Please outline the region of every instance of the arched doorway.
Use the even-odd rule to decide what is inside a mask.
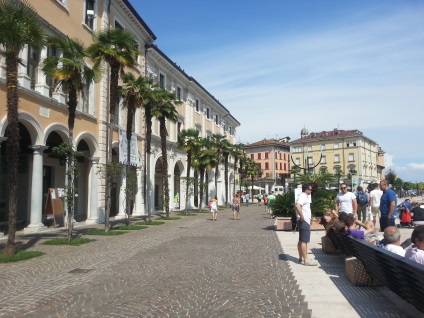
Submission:
[[[78,196],[75,201],[75,212],[74,217],[77,222],[83,221],[87,219],[88,201],[88,182],[89,182],[88,178],[90,166],[89,162],[90,154],[90,150],[88,145],[86,141],[82,140],[77,144],[77,151],[82,153],[82,156],[77,157],[78,167],[78,175],[76,178],[75,182],[77,186],[77,192]]]
[[[18,160],[18,178],[17,183],[18,193],[21,193],[25,195],[20,195],[17,204],[17,228],[19,229],[28,224],[30,220],[30,199],[31,191],[27,191],[30,189],[30,170],[33,152],[31,148],[32,143],[30,134],[27,128],[22,123],[18,123],[20,139],[19,140],[19,148],[20,150]],[[7,144],[7,140],[4,140],[0,146],[0,222],[8,220],[8,206],[9,202],[8,198],[9,186],[8,177]],[[6,128],[4,137],[9,137],[9,130]]]
[[[181,163],[179,162],[175,164],[174,171],[174,190],[173,197],[174,209],[180,209],[181,207],[180,201],[181,195],[181,171],[179,166]],[[185,189],[184,192],[185,194]]]

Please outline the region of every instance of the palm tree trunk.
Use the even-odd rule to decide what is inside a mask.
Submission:
[[[191,186],[191,184],[189,181],[190,177],[191,163],[191,158],[192,156],[191,151],[188,151],[187,154],[187,167],[186,184],[186,188],[185,205],[185,211],[189,210],[188,209],[189,195],[189,186]]]
[[[133,121],[135,109],[134,105],[133,105],[128,104],[127,113],[127,130],[126,134],[127,140],[127,162],[126,169],[127,181],[126,188],[127,186],[126,193],[126,206],[127,222],[126,220],[127,225],[130,225],[131,207],[131,200],[132,192],[133,191],[129,191],[129,187],[131,187],[131,190],[133,185],[128,183],[128,177],[130,173],[131,153],[131,140]]]
[[[110,79],[109,104],[109,118],[108,137],[107,144],[108,144],[106,164],[109,165],[112,163],[112,155],[113,135],[113,131],[115,123],[115,115],[116,105],[118,101],[118,90],[117,90],[119,78],[119,66],[117,67],[110,62],[110,70],[111,74]],[[109,231],[110,225],[109,219],[111,210],[111,195],[112,181],[112,177],[107,168],[106,185],[106,198],[105,221],[105,231]]]
[[[200,189],[200,195],[199,208],[199,212],[202,208],[203,201],[204,185],[204,177],[205,171],[203,169],[199,169],[200,183],[199,181]]]
[[[218,196],[217,187],[218,179],[219,163],[220,162],[218,162],[215,168],[215,178],[214,182],[215,188],[215,196]],[[213,195],[212,197],[214,197]]]
[[[151,217],[150,198],[147,198],[150,194],[151,185],[149,179],[150,181],[150,159],[151,147],[152,125],[152,121],[151,106],[147,105],[144,105],[145,111],[145,119],[146,133],[145,148],[146,146],[145,155],[145,178],[144,180],[145,184],[144,193],[145,207],[147,211],[148,221],[150,221]]]
[[[19,122],[18,106],[19,102],[17,73],[18,65],[17,54],[13,53],[9,53],[6,55],[7,75],[7,111],[8,129],[7,150],[8,170],[9,198],[8,207],[9,211],[8,230],[8,239],[3,252],[5,256],[10,256],[16,254],[15,237],[16,230],[17,208],[18,161],[19,151],[19,131],[18,120]]]
[[[162,159],[162,177],[164,189],[164,202],[163,202],[166,214],[166,217],[169,217],[169,189],[168,168],[167,153],[166,140],[167,134],[166,125],[166,121],[165,117],[161,117],[160,120],[160,135],[161,139]]]
[[[69,90],[68,115],[69,142],[72,151],[68,155],[68,162],[67,185],[68,188],[66,201],[67,203],[67,220],[68,218],[67,227],[67,237],[69,242],[72,238],[73,226],[74,213],[75,205],[75,183],[74,185],[75,179],[73,147],[73,133],[75,121],[75,115],[77,103],[77,92],[74,86],[71,83]]]
[[[224,159],[224,169],[225,187],[225,206],[227,206],[228,201],[229,203],[228,197],[229,193],[228,180],[228,155],[226,155]]]

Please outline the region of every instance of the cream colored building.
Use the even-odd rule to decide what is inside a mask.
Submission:
[[[309,133],[305,127],[301,132],[301,138],[294,140],[290,142],[292,159],[291,168],[295,165],[299,166],[303,169],[309,169],[310,172],[317,173],[322,169],[326,169],[328,172],[333,173],[340,169],[345,177],[351,170],[356,170],[357,174],[353,177],[358,180],[360,184],[364,185],[384,179],[384,153],[376,142],[371,139],[358,130],[343,130],[335,129],[331,131],[324,131],[317,133]],[[349,185],[351,180],[344,179]]]
[[[221,103],[194,79],[187,74],[153,44],[157,37],[127,0],[29,0],[44,22],[47,34],[79,39],[87,46],[91,45],[93,33],[107,28],[122,27],[132,32],[139,43],[140,52],[138,66],[129,70],[137,75],[149,76],[160,82],[163,87],[174,92],[183,102],[178,108],[178,123],[168,123],[168,139],[170,191],[170,205],[176,209],[184,208],[185,199],[181,177],[186,174],[186,155],[175,146],[180,129],[194,128],[200,130],[202,136],[218,133],[225,134],[231,143],[235,143],[235,131],[240,124]],[[20,55],[24,65],[19,65],[20,103],[19,115],[21,138],[21,147],[19,171],[19,184],[18,221],[24,223],[26,231],[40,231],[45,229],[44,218],[44,207],[47,189],[65,187],[65,168],[52,152],[52,148],[68,140],[68,112],[65,95],[59,90],[53,91],[50,80],[41,71],[44,58],[50,55],[61,53],[45,47],[39,51],[27,45]],[[86,98],[80,98],[74,128],[74,147],[83,152],[85,157],[79,161],[78,196],[75,219],[79,222],[92,223],[103,222],[105,204],[104,179],[97,173],[99,166],[106,163],[106,124],[108,120],[108,99],[109,93],[108,70],[106,65],[101,82],[89,86],[86,91]],[[152,212],[162,209],[161,196],[162,186],[159,168],[161,154],[158,122],[154,121],[153,128],[152,153],[148,159],[144,154],[144,114],[142,109],[136,112],[134,135],[137,140],[138,156],[137,162],[138,180],[137,193],[133,199],[133,215],[145,215],[147,205]],[[0,222],[7,220],[6,146],[7,132],[5,76],[5,61],[2,57],[0,65],[0,112]],[[124,190],[126,181],[123,173],[112,195],[111,216],[124,217]],[[113,161],[119,161],[119,131],[126,129],[126,110],[119,107],[113,139]],[[219,198],[224,196],[223,173],[220,173],[218,191]],[[150,175],[144,176],[146,159],[151,163]],[[150,183],[152,192],[144,194],[145,183]],[[210,172],[210,190],[213,185],[213,176]],[[174,198],[178,192],[179,201],[174,204]],[[200,204],[192,199],[190,205]],[[230,179],[235,177],[233,172]]]

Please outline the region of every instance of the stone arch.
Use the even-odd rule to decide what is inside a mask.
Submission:
[[[19,112],[19,122],[25,126],[29,133],[31,137],[31,141],[33,145],[44,145],[44,134],[42,130],[41,126],[38,120],[32,115],[26,112]],[[0,136],[5,136],[5,132],[7,128],[8,122],[6,115],[0,123]]]
[[[90,156],[93,157],[99,157],[100,155],[99,145],[98,144],[96,139],[94,135],[89,132],[84,132],[76,136],[75,140],[75,144],[78,145],[78,143],[82,140],[84,140],[87,144],[89,148]]]
[[[68,128],[64,125],[55,123],[56,124],[52,124],[47,127],[44,132],[44,138],[43,145],[46,145],[49,134],[54,131],[55,132],[59,134],[59,135],[62,139],[64,141],[68,140],[69,136],[69,132]]]
[[[154,207],[156,211],[159,210],[163,210],[163,189],[162,168],[162,158],[163,157],[159,156],[155,159],[154,174]]]

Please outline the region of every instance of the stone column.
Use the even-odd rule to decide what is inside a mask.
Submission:
[[[122,165],[121,170],[121,181],[119,194],[118,207],[118,213],[116,217],[117,219],[121,219],[126,217],[125,211],[126,207],[125,191],[126,185],[126,174],[125,176],[126,169],[126,165]]]
[[[86,224],[95,224],[100,223],[99,211],[98,206],[98,177],[97,173],[99,160],[100,158],[96,157],[92,157],[90,160],[91,166],[89,174],[89,178],[90,186],[88,190],[88,212],[87,217]]]
[[[145,207],[144,209],[143,194],[144,190],[143,185],[143,179],[144,181],[143,175],[143,171],[144,171],[142,166],[137,167],[137,192],[135,198],[135,205],[133,213],[133,216],[141,216],[146,214]]]
[[[30,220],[30,224],[24,230],[24,232],[38,232],[46,230],[47,228],[42,222],[42,213],[43,209],[42,202],[43,195],[42,191],[43,187],[43,151],[49,148],[46,146],[42,146],[37,145],[29,147],[34,150],[33,157],[32,175],[31,186],[31,203],[30,207],[31,211]]]
[[[49,94],[50,88],[46,83],[46,76],[42,70],[44,63],[43,61],[47,58],[47,48],[43,47],[40,52],[40,63],[38,69],[37,79],[37,83],[35,85],[35,91],[39,92],[40,94],[44,96],[49,97]]]

